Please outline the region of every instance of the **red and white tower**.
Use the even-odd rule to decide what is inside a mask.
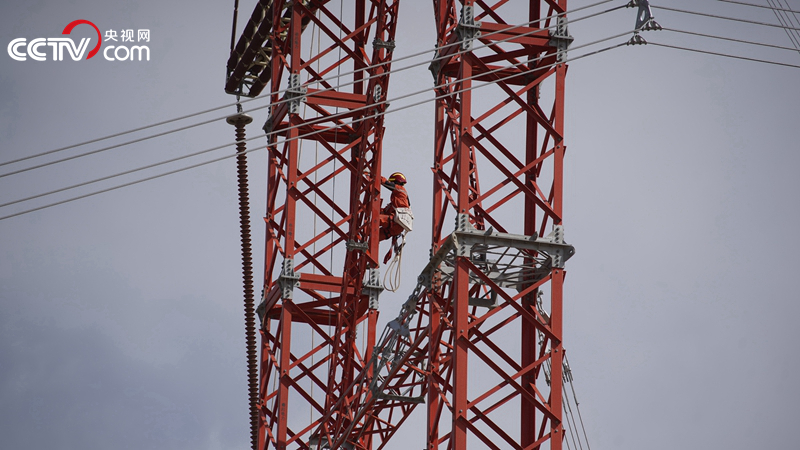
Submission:
[[[564,242],[563,194],[565,54],[571,39],[566,30],[566,0],[480,1],[433,0],[438,50],[431,65],[436,85],[431,259],[397,317],[390,321],[382,336],[376,340],[377,298],[379,292],[377,215],[380,202],[381,137],[398,1],[382,0],[349,2],[345,10],[331,11],[327,1],[290,2],[262,0],[229,61],[228,92],[254,96],[269,84],[273,104],[265,127],[269,140],[265,290],[259,313],[262,317],[258,448],[383,448],[397,435],[404,420],[422,404],[427,410],[426,448],[460,450],[468,448],[561,449],[562,437],[562,318],[564,266],[575,250]],[[335,83],[326,81],[336,74],[346,74]],[[320,35],[308,33],[313,22]]]

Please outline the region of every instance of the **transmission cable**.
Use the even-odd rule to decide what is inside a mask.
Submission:
[[[0,207],[18,203],[90,184],[139,171],[206,153],[224,148],[231,144],[225,144],[213,148],[174,158],[158,163],[151,164],[146,166],[72,186],[0,205]],[[414,92],[395,98],[353,109],[345,113],[319,117],[313,119],[301,125],[287,127],[285,131],[303,126],[307,126],[344,117],[353,113],[403,99],[430,92],[430,87],[422,90]],[[434,89],[440,89],[459,82],[468,81],[483,76],[540,60],[549,55],[543,56],[509,66],[504,66],[463,79],[453,81],[434,87]],[[573,51],[626,35],[631,32],[625,32],[613,36],[591,42],[574,48]],[[558,64],[558,63],[539,67],[503,78],[497,81],[503,81],[515,76],[523,75],[531,72],[548,68]],[[571,59],[571,61],[612,49],[626,44],[620,44],[616,46],[585,54]],[[415,106],[429,101],[425,100],[393,111],[405,109],[410,106]],[[492,82],[488,82],[482,85],[475,86],[465,90],[469,90],[492,84]],[[463,90],[437,97],[432,100],[466,91]],[[266,137],[277,134],[282,131],[267,132]]]
[[[183,131],[200,126],[214,123],[226,118],[227,116],[217,117],[212,119],[155,134],[108,146],[102,148],[55,160],[1,174],[0,178],[18,174],[37,169],[57,164],[106,151],[137,143],[178,132]],[[252,110],[262,109],[256,108]]]
[[[227,116],[218,117],[178,128],[120,143],[104,147],[94,150],[32,166],[1,174],[0,178],[26,172],[91,155],[118,148],[128,145],[163,136],[216,122],[227,117]],[[440,56],[401,68],[391,70],[387,72],[366,77],[359,80],[354,80],[331,87],[325,88],[316,93],[334,90],[354,84],[358,82],[363,82],[373,78],[388,76],[389,74],[404,71],[416,67],[456,56],[472,51],[484,48],[531,34],[541,30],[539,29],[517,36],[513,36],[487,44],[475,46],[470,50],[459,51],[453,54]],[[249,112],[260,110],[292,101],[298,99],[296,98],[286,98],[264,105],[250,109]],[[537,19],[536,21],[526,22],[525,24],[515,25],[505,29],[489,33],[483,37],[517,28],[545,19]],[[613,8],[597,13],[577,19],[573,22],[593,17],[620,9],[627,6],[623,6]],[[0,166],[40,156],[58,151],[58,149],[44,154],[35,155],[1,164]],[[412,56],[418,56],[429,53],[429,50],[395,60],[398,61],[409,58]],[[454,45],[460,45],[460,41],[439,47],[437,47],[437,51]],[[390,61],[370,66],[373,67],[390,63]],[[340,78],[345,75],[338,75],[327,80]],[[320,83],[325,80],[319,80],[308,84]],[[593,44],[587,44],[582,46],[584,47]],[[107,138],[100,138],[97,140],[103,140]],[[306,95],[298,98],[306,98]],[[365,68],[365,70],[369,69],[370,67]]]
[[[560,64],[571,62],[627,45],[625,42],[599,50],[571,58],[564,61],[538,67],[507,76],[494,81],[451,92],[428,99],[402,106],[391,110],[362,117],[343,124],[336,124],[329,127],[269,144],[276,146],[290,141],[307,137],[345,126],[351,125],[386,114],[397,112],[436,100],[483,87],[536,71],[548,69]],[[85,194],[12,214],[0,217],[3,220],[107,192],[170,175],[234,157],[237,155],[232,154],[169,171]],[[162,162],[131,170],[58,190],[5,204],[0,206],[5,206],[78,187],[153,167],[167,163]],[[173,159],[166,162],[171,162],[228,147],[235,144],[227,144]],[[627,32],[617,35],[580,46],[584,47],[625,35],[631,32]],[[245,140],[244,142],[249,142],[264,137],[259,135]],[[260,148],[253,148],[246,151],[247,153],[262,149]],[[505,66],[494,71],[507,70]],[[445,83],[444,86],[456,83]],[[324,117],[326,121],[332,117]],[[271,133],[278,134],[278,130]],[[410,94],[400,98],[409,97]],[[307,126],[308,123],[299,126]],[[426,88],[425,92],[430,92]]]
[[[783,7],[783,2],[784,0],[776,0],[780,8],[773,8],[773,10],[779,10],[785,12],[787,17],[789,17],[789,13],[791,12],[791,17],[795,18],[794,19],[794,22],[800,26],[800,20],[797,16],[798,12],[790,10],[785,9],[781,8]],[[789,5],[788,0],[785,0],[786,6],[788,9]],[[791,18],[790,21],[791,23]]]
[[[228,107],[264,98],[258,97],[191,114],[107,136],[38,154],[0,163],[0,167],[6,165],[38,157],[135,132],[204,114]],[[155,137],[159,137],[225,119],[227,115],[201,122],[176,129],[137,139],[54,161],[7,173],[0,174],[0,178],[44,167],[66,161],[121,147],[125,145],[136,143]],[[435,58],[383,73],[321,89],[319,92],[330,91],[369,80],[373,78],[387,76],[391,74],[434,62],[508,41],[515,38],[528,36],[532,31],[518,36],[514,36],[488,44],[478,45],[469,50],[461,50],[452,54]],[[390,61],[384,62],[334,76],[329,78],[309,81],[306,86],[319,84],[391,63],[401,61],[428,54],[431,50],[426,50]],[[487,33],[483,37],[489,36],[558,17],[567,13],[557,14]],[[294,100],[293,98],[285,98],[250,110],[251,112],[282,104]],[[594,17],[626,7],[625,5],[576,19],[572,23]],[[570,11],[572,13],[608,2],[613,0],[604,0],[600,2]],[[434,48],[435,52],[460,44],[460,41]],[[269,95],[279,95],[288,91],[289,88],[275,92]],[[555,28],[556,24],[546,28],[534,30],[534,32],[546,29]]]
[[[703,50],[691,48],[658,43],[649,41],[647,45],[651,45],[676,49],[719,56],[750,61],[796,68],[800,68],[800,65],[779,62],[759,59],[741,56]]]
[[[794,47],[800,49],[798,46],[798,41],[796,37],[788,27],[795,25],[787,18],[789,17],[784,17],[783,14],[775,10],[772,0],[766,0],[772,8],[773,6],[773,12],[778,21],[783,27],[787,35],[791,42]]]
[[[35,195],[25,198],[1,204],[0,208],[54,194],[73,189],[115,178],[167,164],[219,150],[236,144],[229,143],[178,157],[129,170],[83,182],[66,187]],[[260,135],[255,137],[247,139],[245,143],[263,136]],[[209,162],[214,162],[230,157],[226,156]],[[187,169],[198,167],[202,164],[187,167]],[[121,187],[136,183],[130,183],[120,186]],[[175,172],[169,172],[165,174],[170,174]],[[147,181],[150,179],[145,179],[141,181]]]
[[[800,30],[800,28],[790,27],[785,27],[781,25],[764,22],[750,20],[716,15],[707,13],[703,13],[695,11],[691,11],[674,8],[651,5],[651,8],[656,9],[695,15],[727,20],[758,25],[780,28],[795,30]]]
[[[0,207],[7,206],[60,192],[132,173],[206,153],[224,148],[234,144],[226,144],[220,146],[183,156],[152,164],[135,169],[100,178],[68,187],[29,197],[0,205]],[[40,207],[35,208],[11,215],[0,217],[1,220],[36,211],[52,206],[54,206],[106,192],[179,172],[226,159],[236,155],[226,155],[226,156],[156,175],[95,192],[79,196]],[[798,68],[800,68],[800,65],[795,65],[791,64],[732,55],[690,48],[650,42],[649,44],[657,46],[727,57],[784,66]],[[412,104],[383,113],[386,114],[399,111],[447,96],[454,95],[465,90],[462,90]],[[617,44],[619,45],[609,47],[568,59],[565,63],[570,62],[623,46],[624,44]],[[554,66],[560,63],[556,63],[548,66],[539,67],[507,77],[498,81]],[[628,32],[603,39],[575,48],[575,49],[588,46],[628,34]],[[296,139],[302,138],[338,127],[341,125],[335,125],[324,130],[320,130],[297,137]],[[390,100],[393,101],[415,95],[417,95],[421,92],[429,92],[427,88],[426,90],[406,95],[406,96]],[[350,124],[373,117],[378,117],[374,115],[352,121]],[[470,90],[485,86],[492,83],[485,83],[485,84],[472,87],[466,90]],[[693,34],[699,34],[680,30],[670,30],[668,31],[682,32]],[[327,116],[320,119],[331,120],[335,116]],[[262,137],[260,135],[246,140],[246,142]],[[745,41],[748,43],[771,46],[768,44],[762,44]],[[708,37],[714,37],[722,39],[726,38],[708,35]],[[505,67],[495,70],[505,70]],[[248,151],[254,151],[260,149],[253,149]],[[275,144],[286,142],[285,140]],[[444,86],[453,83],[446,83]],[[457,80],[460,82],[466,80]],[[350,114],[355,111],[349,111]]]
[[[582,418],[577,397],[574,386],[574,382],[570,366],[568,360],[567,354],[565,351],[564,356],[564,361],[566,368],[565,373],[567,381],[566,385],[569,384],[572,394],[572,399],[575,405],[575,410],[577,411],[581,429],[584,437],[584,439],[587,445],[587,449],[590,450],[590,446],[588,438],[584,424]],[[575,425],[577,434],[577,425],[573,414],[572,420]],[[580,436],[578,436],[578,440],[580,441]],[[572,414],[572,411],[569,412]]]
[[[788,13],[782,13],[777,10],[778,8],[774,6],[772,0],[767,0],[772,8],[773,12],[780,23],[784,25],[784,29],[787,35],[795,48],[800,52],[800,38],[798,38],[798,30],[793,32],[787,27],[794,26]],[[776,1],[777,4],[782,7],[783,6],[780,2]]]
[[[743,5],[753,7],[768,9],[776,9],[782,11],[790,12],[795,13],[800,13],[800,11],[796,11],[789,9],[777,8],[773,8],[769,6],[762,5],[744,2],[731,0],[717,0],[726,3],[736,4]]]
[[[579,409],[579,404],[575,395],[574,384],[572,381],[571,371],[567,359],[565,350],[562,365],[562,377],[561,381],[562,389],[562,401],[568,412],[563,415],[568,429],[569,433],[563,433],[565,441],[569,447],[569,441],[568,437],[571,437],[576,450],[583,447],[581,443],[580,434],[577,429],[578,425],[572,412],[571,403],[565,389],[569,383],[571,388],[576,409],[580,420],[580,424],[588,450],[591,449]],[[550,385],[556,381],[552,379],[552,363],[549,358],[545,363],[544,370],[546,382]]]
[[[90,151],[56,160],[1,174],[0,178],[33,170],[91,155],[158,137],[212,123],[226,118],[227,115],[171,130]],[[320,90],[316,93],[334,90],[361,82],[403,71],[416,67],[463,54],[467,52],[484,48],[528,35],[542,29],[538,29],[531,32],[524,33],[518,36],[513,36],[487,44],[475,46],[470,50],[463,50],[447,55],[437,57],[397,69],[340,84]],[[260,110],[292,101],[297,98],[286,98],[250,109],[249,112]],[[548,19],[543,18],[488,33],[484,37],[514,29]],[[41,156],[74,147],[70,146],[37,155],[34,155],[0,164],[0,166]],[[352,71],[345,74],[338,74],[333,78],[311,81],[306,85],[318,84],[340,78],[349,74],[353,74],[358,71]],[[573,20],[575,22],[607,13],[626,7],[624,5]],[[430,51],[426,51],[400,58],[394,61],[395,62],[426,54]],[[365,67],[359,70],[368,70],[372,68],[391,63],[391,61]],[[460,41],[435,48],[436,51],[455,45],[460,45]],[[84,143],[91,143],[117,136],[125,133],[108,136]],[[181,120],[192,116],[184,116],[173,121]],[[196,115],[214,111],[207,110]],[[244,103],[249,100],[246,100],[233,105]],[[583,7],[575,10],[577,11],[588,7]],[[285,89],[276,93],[286,92]],[[557,27],[554,25],[545,29]],[[599,4],[612,0],[605,0]],[[141,127],[140,130],[148,127]],[[84,144],[75,144],[79,146]],[[556,15],[548,17],[556,17]],[[159,124],[167,123],[168,121]]]
[[[570,401],[565,392],[566,383],[562,376],[562,404],[566,407],[562,409],[562,414],[569,429],[569,436],[571,437],[576,449],[582,450],[583,447],[580,441],[580,439],[577,429],[577,424],[573,415]],[[578,434],[577,440],[576,438],[575,434]]]
[[[218,150],[232,144],[224,144],[219,146],[145,166],[70,186],[2,204],[0,207],[8,206],[30,200],[76,188],[150,168]],[[409,93],[402,96],[349,110],[345,113],[317,117],[300,125],[294,125],[281,130],[265,133],[267,137],[296,128],[313,125],[345,117],[354,113],[418,95],[430,92],[430,87],[425,89]],[[547,54],[542,56],[507,66],[503,66],[465,78],[445,83],[441,85],[435,85],[433,89],[441,89],[460,82],[473,80],[477,78],[506,70],[510,68],[539,61],[551,54]],[[630,30],[619,34],[577,46],[573,50],[584,48],[629,34]],[[548,68],[558,64],[557,63],[546,66],[538,67],[497,80],[503,81],[515,76],[523,75],[531,72]],[[606,51],[616,47],[610,47],[573,58],[574,60]],[[487,82],[479,87],[495,83]],[[392,110],[394,111],[405,109],[405,108]],[[440,99],[436,97],[432,100]],[[621,46],[626,44],[618,44]]]
[[[136,128],[74,144],[0,163],[0,167],[19,162],[94,143],[168,124],[249,102],[264,99],[267,96],[246,99],[239,102],[231,103]],[[129,144],[207,124],[226,117],[219,118],[183,127],[173,130],[115,145],[56,161],[0,175],[1,177],[26,171],[120,147]],[[367,70],[428,54],[431,50],[426,50],[390,61],[368,66],[352,71],[338,74],[330,78],[310,81],[305,86],[321,84],[343,77]],[[570,14],[606,3],[613,0],[602,0],[602,1],[566,12],[553,15],[509,27],[484,34],[484,38],[495,34],[502,33],[518,28]],[[362,82],[378,76],[386,76],[394,72],[398,72],[422,65],[437,61],[438,57],[406,67],[367,77],[357,82]],[[573,20],[572,23],[594,17],[626,7],[625,5]],[[251,110],[258,110],[288,102],[293,99],[283,99]],[[470,51],[488,47],[490,45],[479,45],[470,50],[461,51],[442,57],[444,59]],[[320,90],[321,92],[328,91],[354,84],[358,81],[352,81]],[[456,45],[460,45],[460,41],[433,48],[434,51],[439,51]],[[518,36],[512,37],[491,43],[494,45],[531,34],[525,33]],[[279,95],[288,91],[288,88],[268,94],[268,96]],[[557,27],[553,25],[549,27],[535,30],[538,31]]]
[[[587,448],[590,450],[589,442],[588,438],[580,410],[578,401],[574,386],[574,382],[570,375],[570,387],[573,395],[573,399],[575,404],[575,409],[577,410],[580,423],[584,436],[584,438],[587,444]],[[568,359],[565,352],[564,357],[568,367],[569,367]]]
[[[672,32],[698,36],[703,37],[735,42],[748,44],[767,47],[791,51],[795,52],[798,50],[796,48],[777,45],[757,42],[733,38],[713,35],[684,30],[675,29],[666,27],[662,27],[663,30]]]
[[[572,439],[576,449],[582,450],[583,446],[581,443],[577,428],[577,423],[574,416],[572,412],[571,403],[564,389],[562,389],[562,401],[566,408],[566,414],[563,414],[569,429],[569,435]],[[562,387],[565,387],[566,382],[565,384],[562,379]],[[562,413],[564,412],[562,409]]]
[[[2,220],[51,207],[96,195],[159,178],[195,168],[215,162],[237,156],[234,154],[195,164],[181,168],[148,177],[97,191],[74,197],[17,213],[1,217],[0,220]],[[238,142],[248,142],[259,138],[262,136],[258,136]],[[116,177],[124,174],[124,173],[102,178],[105,179]],[[222,146],[216,149],[232,146],[236,143]],[[82,185],[93,183],[101,180],[95,180],[88,183],[83,183]],[[126,172],[128,173],[143,169],[141,168]]]
[[[68,146],[58,148],[40,153],[19,158],[3,162],[0,162],[0,167],[3,166],[43,156],[70,149],[129,134],[160,126],[223,109],[238,105],[235,103],[230,103],[222,106],[212,108],[178,117],[151,124],[125,131],[97,138]],[[257,99],[249,99],[241,102],[243,103]]]

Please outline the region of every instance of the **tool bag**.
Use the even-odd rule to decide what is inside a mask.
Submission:
[[[410,208],[399,207],[401,208],[395,208],[394,222],[402,226],[405,231],[408,232],[412,231],[413,225],[413,221],[414,217],[412,212]]]

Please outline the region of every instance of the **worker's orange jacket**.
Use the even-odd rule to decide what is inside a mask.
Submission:
[[[407,191],[402,185],[390,182],[385,178],[381,176],[381,184],[392,192],[390,202],[385,205],[381,212],[384,214],[390,215],[394,212],[396,208],[410,208],[410,203]]]

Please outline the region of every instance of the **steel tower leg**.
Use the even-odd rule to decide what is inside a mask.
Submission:
[[[257,312],[261,324],[258,448],[322,448],[348,424],[351,401],[348,394],[354,373],[360,371],[375,342],[379,286],[378,213],[380,206],[381,140],[398,4],[397,0],[356,0],[351,2],[259,0],[228,62],[227,92],[253,97],[266,90],[272,103],[266,123],[268,153],[264,290]],[[371,448],[369,433],[349,443],[359,448]]]
[[[455,218],[456,230],[468,228],[542,236],[550,232],[553,240],[563,243],[564,82],[567,66],[562,62],[569,40],[563,16],[547,18],[565,12],[566,1],[530,0],[527,5],[447,0],[434,0],[438,46],[442,46],[432,67],[436,79],[437,95],[434,161],[433,249],[441,246]],[[470,253],[457,254],[450,286],[442,285],[429,297],[431,314],[442,311],[441,323],[432,324],[428,353],[432,359],[428,381],[428,449],[505,448],[539,448],[547,442],[549,449],[560,450],[562,441],[562,324],[564,268],[559,262],[549,267],[536,266],[537,252],[526,253],[532,276],[513,293],[495,279],[479,280],[480,267],[491,259],[491,252],[483,253],[473,247]],[[481,298],[497,296],[498,304],[482,308]],[[509,426],[508,417],[519,417],[518,426]],[[521,17],[528,17],[530,23],[515,28]],[[538,306],[539,293],[544,301]]]

